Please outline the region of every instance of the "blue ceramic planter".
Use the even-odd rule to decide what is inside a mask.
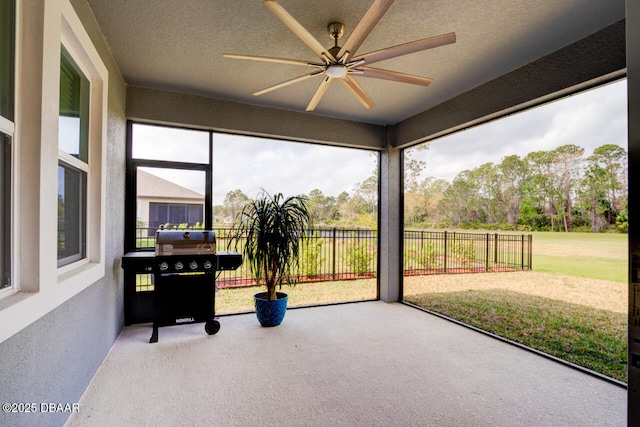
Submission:
[[[265,327],[270,327],[279,325],[282,321],[285,315],[287,306],[288,295],[280,292],[276,292],[277,300],[271,301],[267,299],[268,295],[267,292],[255,294],[254,298],[256,313],[258,319],[261,325]]]

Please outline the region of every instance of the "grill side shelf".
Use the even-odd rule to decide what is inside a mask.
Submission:
[[[145,252],[142,251],[138,252],[130,252],[123,255],[122,260],[122,267],[125,271],[130,270],[136,273],[152,273],[154,270],[156,262],[155,259],[156,258],[154,252],[149,251]]]
[[[242,256],[239,252],[225,251],[221,251],[216,253],[217,265],[217,270],[235,270],[241,266],[242,262]]]

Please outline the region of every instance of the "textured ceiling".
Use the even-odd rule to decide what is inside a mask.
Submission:
[[[432,78],[433,82],[429,87],[365,78],[357,79],[377,105],[366,110],[343,85],[332,85],[313,114],[376,124],[395,124],[557,50],[624,18],[624,0],[447,0],[396,0],[360,48],[359,54],[449,32],[456,32],[457,43],[380,62],[376,67]],[[192,0],[181,2],[173,0],[88,0],[127,83],[133,85],[177,91],[245,103],[303,112],[320,82],[317,77],[256,97],[251,93],[308,72],[304,67],[222,58],[222,52],[290,58],[316,61],[317,57],[278,19],[257,0]],[[372,0],[331,1],[327,0],[279,0],[280,4],[326,47],[333,46],[326,28],[330,22],[340,21],[346,25],[345,40],[371,4]]]

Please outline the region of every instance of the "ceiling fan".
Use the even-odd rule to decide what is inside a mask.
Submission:
[[[262,3],[320,58],[322,62],[312,62],[303,60],[223,53],[223,57],[237,59],[297,65],[316,68],[311,72],[277,84],[253,93],[255,97],[286,86],[318,76],[322,76],[322,80],[305,111],[314,110],[332,83],[337,80],[341,83],[367,108],[372,108],[375,104],[363,88],[354,77],[355,75],[418,85],[427,86],[431,83],[432,79],[404,73],[369,67],[373,63],[453,43],[457,40],[454,32],[390,47],[356,56],[356,52],[375,26],[395,0],[375,0],[342,46],[338,46],[338,41],[344,33],[344,25],[338,22],[330,23],[328,27],[329,34],[334,40],[334,47],[327,49],[275,0],[266,0]]]

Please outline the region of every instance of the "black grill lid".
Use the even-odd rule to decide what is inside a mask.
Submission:
[[[216,254],[216,240],[214,231],[188,230],[158,230],[156,233],[156,256],[164,256],[186,254],[190,255],[199,254]]]

